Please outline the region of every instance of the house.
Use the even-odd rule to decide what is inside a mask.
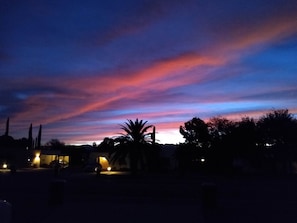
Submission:
[[[32,167],[52,167],[56,161],[57,162],[63,165],[75,166],[79,166],[84,168],[93,166],[93,169],[101,164],[103,170],[110,170],[109,157],[107,152],[102,152],[98,151],[95,147],[87,145],[80,146],[66,146],[62,149],[56,149],[48,147],[43,147],[38,150],[34,150],[32,156]]]
[[[32,166],[35,167],[49,167],[56,161],[62,164],[67,164],[68,166],[70,158],[68,154],[63,153],[59,150],[52,149],[48,148],[43,148],[39,150],[34,150],[33,153]]]
[[[58,150],[47,149],[43,149],[40,155],[40,166],[51,166],[54,161],[57,161],[62,164],[69,164],[69,155],[67,154],[65,154]]]
[[[89,148],[86,164],[88,166],[95,166],[95,167],[99,165],[100,164],[102,168],[102,170],[106,170],[115,169],[110,166],[110,161],[109,163],[110,158],[109,157],[109,153],[105,151],[98,151],[98,149],[96,148]]]

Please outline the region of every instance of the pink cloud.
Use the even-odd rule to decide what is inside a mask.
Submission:
[[[219,77],[217,73],[209,73],[203,68],[207,67],[216,68],[220,68],[236,62],[242,55],[246,51],[250,52],[260,50],[260,48],[270,44],[297,32],[297,20],[295,14],[289,14],[265,19],[255,24],[248,24],[242,27],[226,27],[225,32],[221,35],[225,38],[219,39],[204,51],[198,53],[186,53],[166,59],[152,62],[136,71],[128,73],[119,70],[115,70],[103,76],[102,73],[95,75],[86,75],[82,77],[52,79],[50,83],[45,83],[43,79],[34,77],[30,79],[31,85],[40,86],[46,86],[54,91],[36,96],[29,96],[24,102],[24,109],[13,117],[16,120],[29,123],[33,120],[37,123],[44,124],[58,123],[64,120],[74,119],[90,112],[99,112],[116,108],[123,109],[128,108],[133,104],[134,100],[143,99],[147,102],[145,97],[152,89],[155,93],[155,102],[158,103],[162,96],[157,97],[158,93],[168,91],[172,89],[194,83],[201,84],[215,78],[226,78],[226,76]],[[159,111],[151,111],[141,114],[133,114],[134,117],[141,116],[147,119],[161,119],[164,117],[172,116],[176,117],[193,112],[193,117],[195,111],[191,109],[176,109],[175,111],[165,110]],[[202,103],[240,101],[244,100],[240,96],[236,95],[213,94],[209,92],[208,97],[194,99],[190,98],[184,99],[184,102],[204,102]],[[80,135],[78,140],[86,140],[94,137],[99,138],[104,135],[115,134],[111,131],[103,131],[97,134],[92,132],[97,130],[89,127],[80,127],[80,131],[88,133]],[[182,124],[177,121],[164,122],[155,123],[159,130],[163,130],[176,129]],[[103,117],[101,121],[107,121],[111,118],[119,120],[119,123],[126,120],[126,115],[119,115],[116,117]],[[126,31],[130,34],[134,32],[134,28],[126,30],[120,30],[110,36],[113,38],[118,35],[125,35],[121,33]],[[263,114],[263,111],[247,111],[244,115],[258,116]],[[70,131],[71,126],[58,129],[52,129],[51,133],[58,131],[65,132]],[[243,114],[239,112],[227,114],[226,118],[239,117]],[[258,94],[267,93],[267,89],[254,89]],[[75,136],[69,134],[65,136],[65,140],[74,140]],[[19,89],[25,84],[24,79],[16,83]],[[270,92],[277,91],[280,89],[270,89]],[[236,72],[228,75],[241,75]],[[291,112],[297,112],[295,108]],[[72,134],[77,130],[71,130]]]
[[[18,115],[23,118],[33,113],[44,114],[49,113],[52,114],[42,121],[48,123],[77,116],[91,111],[98,110],[108,109],[111,103],[127,98],[136,98],[144,93],[151,88],[157,91],[160,90],[164,90],[190,83],[195,79],[196,81],[204,78],[195,76],[195,77],[190,76],[185,77],[181,74],[175,75],[171,74],[187,69],[191,69],[196,66],[216,66],[222,62],[218,60],[214,60],[192,54],[188,55],[183,55],[177,58],[156,63],[150,67],[139,71],[132,74],[123,76],[117,75],[110,77],[104,77],[82,78],[70,80],[55,80],[50,84],[62,89],[66,87],[65,93],[57,94],[52,95],[56,99],[51,101],[51,95],[44,95],[32,96],[25,102],[27,107],[32,109],[23,112]],[[65,112],[56,114],[50,112],[56,107],[58,110],[60,106],[65,106]],[[164,80],[169,76],[173,76],[172,80],[168,81]],[[75,92],[70,94],[66,92]],[[82,103],[77,105],[80,101]]]

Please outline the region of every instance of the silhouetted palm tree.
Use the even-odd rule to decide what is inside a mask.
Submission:
[[[146,161],[147,145],[152,142],[152,133],[147,133],[148,129],[152,128],[152,125],[147,125],[147,121],[136,119],[135,121],[129,120],[123,124],[120,128],[126,132],[121,136],[115,139],[115,142],[119,144],[115,148],[113,155],[111,159],[112,163],[117,161],[122,162],[128,157],[130,162],[130,168],[133,173],[135,173],[139,167],[143,169]]]
[[[148,129],[154,127],[151,125],[146,125],[147,123],[147,121],[140,120],[136,119],[136,121],[128,120],[125,123],[125,125],[121,125],[121,129],[122,129],[127,133],[122,135],[126,136],[126,138],[127,140],[132,142],[136,144],[143,143],[147,143],[150,139],[151,141],[150,134],[152,133],[146,133]]]

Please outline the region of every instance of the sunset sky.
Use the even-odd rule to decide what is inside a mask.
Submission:
[[[52,139],[58,139],[68,144],[98,143],[105,137],[117,136],[122,132],[119,125],[124,123],[128,119],[143,119],[156,126],[156,138],[161,143],[176,143],[184,141],[179,133],[179,126],[196,116],[204,120],[216,116],[223,116],[231,119],[245,116],[258,117],[273,109],[288,109],[292,114],[297,114],[297,0],[121,0],[113,0],[109,1],[91,0],[78,1],[74,0],[2,0],[0,8],[0,135],[5,133],[5,121],[10,116],[10,135],[16,138],[28,137],[28,127],[33,123],[33,134],[37,136],[39,124],[43,125],[42,144]]]

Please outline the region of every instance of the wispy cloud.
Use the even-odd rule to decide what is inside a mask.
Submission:
[[[114,3],[87,2],[82,9],[80,3],[74,1],[69,11],[62,10],[64,4],[55,4],[48,2],[44,5],[37,3],[33,5],[20,4],[18,9],[11,7],[10,3],[6,4],[7,11],[0,17],[10,21],[4,26],[0,24],[0,31],[5,31],[5,38],[1,38],[0,45],[4,46],[0,54],[0,121],[4,122],[9,115],[15,127],[25,131],[31,122],[45,125],[44,134],[46,138],[58,137],[67,142],[79,142],[96,141],[115,134],[119,131],[118,125],[128,118],[143,118],[156,125],[160,134],[170,130],[178,134],[178,127],[193,116],[201,116],[205,118],[215,115],[223,115],[231,118],[246,115],[256,116],[274,107],[288,107],[291,111],[296,112],[296,77],[289,72],[295,72],[296,68],[291,65],[284,70],[282,61],[270,69],[274,76],[267,74],[269,70],[260,63],[256,66],[250,62],[253,56],[264,57],[269,61],[262,52],[280,43],[287,43],[287,39],[297,35],[296,2],[290,0],[282,1],[274,0],[266,4],[256,1],[241,2],[227,1],[200,2],[188,0],[182,1],[147,1],[143,3],[131,1]],[[291,57],[297,54],[286,45],[279,51],[290,52]],[[291,40],[290,46],[296,46],[296,41]],[[268,55],[278,61],[278,55]],[[18,22],[20,18],[24,18],[22,26]],[[285,76],[280,80],[279,75]]]

